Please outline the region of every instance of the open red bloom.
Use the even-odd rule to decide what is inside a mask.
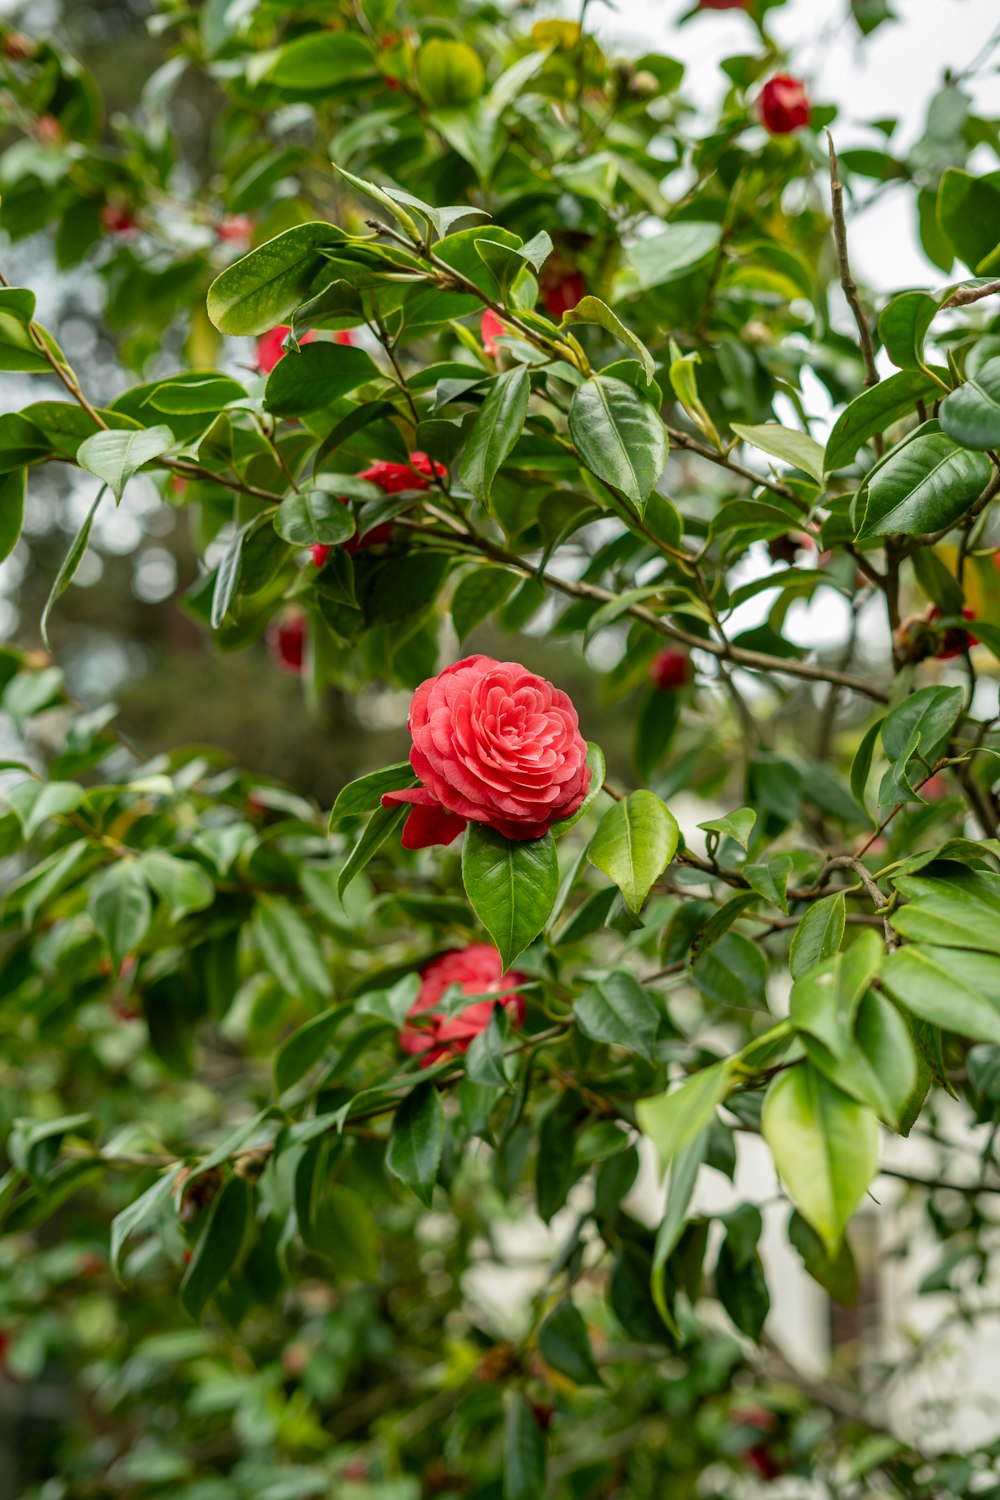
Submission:
[[[425,1065],[430,1065],[443,1057],[464,1052],[474,1037],[486,1029],[492,1014],[494,999],[483,999],[449,1016],[435,1009],[447,989],[457,984],[464,995],[490,995],[509,990],[526,981],[523,974],[516,972],[503,974],[499,952],[489,944],[479,943],[443,954],[431,961],[421,972],[420,990],[408,1014],[408,1023],[400,1032],[400,1046],[411,1055],[425,1054]],[[513,1024],[519,1027],[524,1017],[524,999],[516,993],[503,995],[503,1003]]]
[[[978,643],[978,639],[972,633],[957,626],[952,626],[941,630],[939,648],[932,652],[937,659],[946,660],[957,657]],[[934,605],[927,614],[928,623],[933,624],[942,617],[942,611]],[[962,609],[962,614],[965,619],[971,620],[975,618],[974,610],[967,606]]]
[[[283,343],[290,330],[289,325],[280,325],[257,338],[257,364],[262,373],[269,374],[284,355]],[[316,336],[315,331],[310,330],[303,335],[299,342],[300,346],[313,341]]]
[[[508,331],[500,318],[490,308],[483,312],[481,323],[481,335],[484,351],[489,357],[495,357],[498,351],[495,339]]]
[[[786,74],[776,74],[765,84],[760,96],[759,105],[762,122],[771,135],[787,134],[808,125],[811,117],[811,105],[804,85],[801,80]]]
[[[414,849],[453,842],[469,820],[487,825],[509,839],[521,841],[539,838],[581,806],[590,784],[591,774],[576,712],[567,695],[519,664],[476,655],[461,660],[417,688],[410,707],[409,723],[413,744],[409,760],[422,785],[417,788],[384,794],[383,806],[413,805],[402,834],[403,847]]]
[[[672,691],[680,688],[687,684],[691,677],[691,666],[689,657],[683,652],[677,649],[668,647],[660,651],[653,659],[650,665],[650,678],[656,687],[664,691]]]
[[[281,670],[296,675],[301,675],[304,669],[306,634],[305,619],[300,615],[292,615],[280,621],[272,621],[267,633],[267,642],[273,661]]]
[[[447,477],[447,468],[431,460],[426,453],[415,451],[408,453],[409,465],[380,460],[356,476],[374,484],[387,495],[409,491],[425,491],[430,488],[429,479],[435,474],[441,478]],[[351,553],[388,541],[392,534],[392,523],[386,523],[375,527],[362,538],[352,537],[344,546],[344,550]],[[318,568],[323,566],[331,550],[330,545],[316,544],[311,550],[314,565]],[[349,502],[347,497],[340,497],[345,505]]]

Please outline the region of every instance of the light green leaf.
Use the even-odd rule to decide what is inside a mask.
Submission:
[[[125,857],[112,864],[92,885],[88,902],[88,913],[116,963],[135,952],[148,931],[152,914],[152,904],[144,871],[138,859]]]
[[[328,963],[321,944],[313,928],[286,898],[260,895],[253,914],[254,935],[268,968],[280,985],[289,993],[304,1000],[317,995],[326,997],[332,994],[332,983]]]
[[[558,889],[558,862],[552,833],[531,841],[510,840],[480,824],[470,823],[464,837],[462,872],[465,889],[473,909],[499,950],[505,971],[543,929],[553,909]]]
[[[668,283],[686,275],[717,249],[721,236],[721,227],[718,223],[679,221],[669,225],[657,235],[638,238],[627,249],[627,263],[631,274],[625,277],[625,288],[627,292],[648,290]]]
[[[41,826],[50,818],[67,814],[79,807],[85,796],[84,788],[75,782],[46,782],[31,777],[4,788],[0,795],[15,813],[23,829],[25,839],[31,839]]]
[[[732,423],[732,430],[752,446],[802,470],[822,486],[824,477],[824,448],[806,433],[776,424],[751,425]]]
[[[355,519],[349,507],[341,499],[316,487],[294,494],[283,501],[274,517],[274,527],[279,536],[294,546],[307,547],[319,544],[336,545],[349,540],[355,531]]]
[[[349,31],[335,31],[313,30],[280,47],[263,74],[262,80],[277,87],[302,92],[314,92],[329,89],[346,80],[374,76],[376,72],[371,46],[360,33]]]
[[[173,434],[167,426],[156,426],[144,429],[120,431],[110,430],[97,432],[83,441],[77,451],[77,463],[106,483],[119,504],[128,480],[145,464],[164,454],[175,443]]]
[[[1000,1043],[1000,958],[993,955],[922,943],[908,945],[891,954],[883,966],[881,977],[884,987],[905,1007],[915,1015],[945,1030],[983,1042]]]
[[[693,1143],[713,1121],[718,1107],[729,1091],[732,1077],[732,1060],[724,1059],[691,1075],[675,1090],[651,1099],[640,1099],[636,1105],[636,1118],[641,1129],[651,1140],[656,1150],[661,1172],[666,1172],[680,1152]]]
[[[116,1215],[111,1224],[110,1235],[110,1266],[119,1284],[124,1285],[121,1267],[121,1260],[128,1239],[143,1223],[155,1217],[163,1205],[168,1201],[181,1166],[177,1165],[168,1169],[147,1189],[137,1199]]]
[[[831,1257],[836,1255],[847,1224],[863,1198],[878,1166],[878,1128],[874,1113],[839,1090],[807,1061],[779,1074],[770,1085],[763,1107],[762,1130],[785,1188],[798,1210],[820,1237]]]
[[[639,790],[614,805],[603,817],[588,849],[588,859],[617,885],[629,907],[635,912],[639,911],[651,888],[675,855],[679,840],[679,829],[675,819],[661,799],[646,790]]]
[[[793,984],[790,1000],[790,1016],[796,1027],[820,1040],[835,1057],[843,1057],[851,1046],[855,1019],[862,997],[878,973],[885,952],[879,936],[874,930],[865,930],[859,934],[850,947],[808,970]]]
[[[846,898],[842,892],[837,892],[811,904],[796,928],[789,953],[789,967],[793,979],[798,979],[817,964],[837,953],[843,940],[846,923]]]
[[[215,886],[206,871],[194,861],[177,857],[165,851],[155,849],[144,852],[141,858],[142,867],[149,884],[168,907],[171,921],[176,922],[191,912],[203,910],[212,904],[215,898]]]
[[[707,832],[715,832],[731,838],[746,850],[752,830],[756,822],[757,814],[753,808],[743,807],[718,819],[709,820],[698,825],[699,828]]]
[[[582,323],[600,326],[614,338],[631,349],[638,357],[646,376],[647,385],[652,382],[655,374],[655,363],[649,351],[639,338],[631,331],[603,301],[591,295],[583,297],[577,305],[563,314],[559,327]]]

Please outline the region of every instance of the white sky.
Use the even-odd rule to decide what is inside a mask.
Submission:
[[[843,113],[833,129],[838,148],[878,143],[883,139],[863,126],[873,118],[897,117],[900,123],[892,144],[904,149],[921,135],[926,105],[947,68],[962,73],[1000,26],[998,0],[892,0],[899,21],[885,24],[863,42],[849,17],[847,0],[792,0],[769,13],[770,31],[790,55],[790,68],[806,78],[816,101],[837,103]],[[754,24],[740,11],[705,12],[681,27],[676,24],[694,0],[612,0],[592,0],[587,23],[607,42],[618,41],[626,51],[662,50],[686,63],[685,92],[707,108],[716,103],[726,82],[717,65],[724,57],[760,47]],[[874,287],[895,289],[918,283],[938,285],[946,278],[921,255],[914,227],[912,188],[886,190],[877,203],[850,221],[851,254],[857,274]],[[991,68],[967,87],[984,115],[1000,116],[999,48]],[[861,192],[866,197],[874,184],[866,179]],[[576,13],[572,3],[563,12]]]

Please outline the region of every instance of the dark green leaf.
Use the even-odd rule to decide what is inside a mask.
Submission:
[[[265,393],[265,408],[276,417],[296,417],[331,405],[338,399],[379,376],[379,370],[365,350],[356,347],[316,342],[302,346],[296,353],[289,353],[279,360],[269,376]]]
[[[939,413],[941,425],[947,435],[964,448],[978,450],[996,449],[1000,444],[1000,358],[993,358],[985,363],[975,377],[970,377],[944,400]]]
[[[459,471],[459,478],[483,504],[487,506],[496,474],[514,447],[524,426],[530,393],[530,377],[526,367],[518,365],[497,378],[477,413],[466,441]]]
[[[196,1322],[200,1319],[207,1305],[236,1264],[248,1229],[252,1192],[244,1179],[234,1175],[228,1179],[212,1206],[209,1219],[199,1240],[180,1287],[179,1298],[184,1309]]]
[[[619,490],[631,500],[641,514],[649,495],[661,477],[668,458],[668,443],[666,430],[658,414],[635,388],[618,379],[593,376],[576,389],[570,408],[569,425],[571,438],[584,464],[598,477]]]
[[[539,1330],[539,1348],[543,1358],[553,1368],[578,1385],[603,1384],[603,1380],[595,1363],[586,1324],[578,1309],[570,1299],[563,1299],[546,1317]]]
[[[558,865],[555,843],[550,833],[539,839],[524,841],[509,840],[483,825],[470,823],[465,834],[462,864],[463,881],[470,903],[500,952],[505,971],[543,929],[553,909],[558,891]]]
[[[546,1471],[546,1440],[525,1397],[517,1390],[508,1390],[505,1394],[505,1417],[503,1459],[503,1500],[541,1500],[545,1493]]]
[[[902,446],[874,471],[868,483],[868,501],[858,539],[893,533],[912,534],[936,531],[952,524],[960,518],[985,487],[991,472],[990,461],[984,456],[959,447],[943,432],[928,432],[917,436]]]
[[[317,276],[327,264],[319,249],[337,245],[346,239],[344,232],[332,224],[318,222],[297,225],[255,249],[222,272],[209,289],[207,306],[210,319],[222,332],[237,335],[259,335],[287,322],[294,309],[309,296]]]
[[[594,1040],[649,1056],[660,1018],[657,1006],[633,976],[624,970],[615,970],[604,979],[593,984],[574,1002],[574,1017],[581,1031]]]
[[[430,1208],[444,1145],[445,1129],[444,1113],[437,1090],[432,1084],[420,1084],[404,1099],[395,1114],[386,1154],[386,1169],[412,1190],[426,1208]]]

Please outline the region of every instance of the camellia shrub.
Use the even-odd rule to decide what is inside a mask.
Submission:
[[[841,1363],[822,1381],[797,1370],[770,1335],[771,1286],[758,1247],[766,1211],[818,1287],[848,1310],[859,1298],[851,1219],[865,1203],[898,1257],[914,1223],[938,1260],[927,1282],[951,1326],[971,1325],[988,1287],[1000,1117],[999,587],[1000,195],[996,120],[977,116],[961,79],[944,83],[913,149],[896,148],[894,121],[843,127],[767,31],[777,0],[700,0],[677,25],[743,27],[742,51],[723,62],[718,115],[694,112],[671,55],[613,56],[584,24],[475,0],[164,3],[141,77],[119,68],[111,113],[86,63],[28,28],[3,32],[0,341],[0,542],[26,569],[47,567],[35,499],[87,494],[86,518],[44,583],[49,600],[0,659],[7,742],[2,805],[0,1354],[6,1391],[62,1391],[61,1419],[20,1440],[15,1493],[41,1500],[231,1500],[731,1496],[790,1475],[797,1494],[895,1497],[1000,1494],[996,1445],[954,1452],[945,1427],[900,1424],[880,1396],[904,1366]],[[144,746],[105,698],[61,668],[73,582],[104,519],[150,482],[192,561],[175,604],[229,670],[249,652],[262,679],[300,678],[302,726],[328,701],[383,706],[398,733],[394,764],[365,747],[366,717],[354,718],[358,770],[330,803],[206,749]],[[853,204],[893,188],[928,259],[927,285],[873,298],[854,281],[849,240]],[[116,358],[112,376],[63,351],[80,286]],[[702,1207],[705,1181],[733,1179],[750,1137],[761,1137],[775,1168],[718,1213]],[[845,18],[859,38],[894,20],[881,0],[858,0]],[[654,1155],[667,1185],[652,1213],[635,1180]],[[35,293],[51,302],[51,260],[68,309],[43,326]]]

